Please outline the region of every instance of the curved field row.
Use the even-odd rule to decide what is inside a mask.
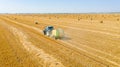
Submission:
[[[45,20],[42,16],[41,22],[37,21],[40,23],[37,25],[35,25],[34,22],[35,20],[39,20],[38,17],[34,17],[37,19],[30,19],[31,16],[28,16],[24,18],[24,15],[23,16],[21,15],[23,18],[19,18],[19,16],[17,16],[13,15],[13,17],[9,17],[12,15],[7,15],[7,18],[6,16],[2,16],[0,17],[2,21],[0,22],[4,22],[13,26],[16,28],[21,30],[28,35],[28,38],[30,42],[34,44],[35,47],[37,47],[37,49],[41,49],[45,52],[57,59],[65,66],[67,67],[71,66],[72,67],[87,67],[92,66],[99,67],[108,66],[106,67],[110,66],[110,67],[114,66],[118,67],[120,62],[119,57],[120,57],[118,53],[115,52],[119,52],[119,39],[120,37],[118,29],[119,30],[116,26],[116,30],[113,32],[112,32],[115,28],[113,24],[113,26],[110,31],[107,27],[105,28],[109,31],[105,31],[98,29],[91,29],[95,27],[88,28],[89,24],[85,23],[86,24],[88,25],[82,25],[84,26],[83,27],[81,27],[81,25],[75,23],[67,24],[69,22],[61,23],[56,22],[59,20],[54,20],[55,22],[51,21],[54,19],[49,20],[51,19]],[[66,38],[65,38],[61,40],[57,40],[57,41],[47,37],[43,35],[41,30],[46,26],[51,24],[57,28],[60,27],[64,29],[66,33]],[[35,62],[35,63],[39,63],[39,62]],[[96,28],[97,26],[97,25],[95,26]],[[100,26],[99,24],[98,28]],[[44,63],[42,62],[40,62],[40,63]],[[87,28],[84,27],[85,26]],[[112,29],[113,27],[114,29]],[[24,37],[23,39],[25,39]],[[15,18],[17,19],[14,19]],[[115,33],[116,32],[118,33]],[[76,34],[73,34],[74,33]],[[31,47],[32,49],[32,46]]]

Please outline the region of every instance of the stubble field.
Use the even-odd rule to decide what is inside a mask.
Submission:
[[[51,67],[120,67],[120,14],[2,14],[4,15],[0,15],[0,67]],[[44,26],[48,26],[51,25],[55,27],[56,28],[62,28],[65,32],[65,37],[61,39],[55,40],[55,39],[44,36],[42,30],[46,27]],[[36,25],[35,22],[39,22]]]

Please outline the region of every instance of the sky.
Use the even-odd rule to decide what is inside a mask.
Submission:
[[[97,12],[120,12],[120,0],[0,0],[0,13],[82,13]]]

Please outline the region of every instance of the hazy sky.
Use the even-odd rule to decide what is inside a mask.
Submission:
[[[120,12],[120,0],[0,0],[0,13],[80,13],[95,12]]]

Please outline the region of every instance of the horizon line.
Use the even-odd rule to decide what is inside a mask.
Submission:
[[[73,13],[68,13],[70,12],[67,13],[61,13],[63,12],[54,13],[56,12],[52,13],[31,13],[33,12],[29,13],[30,12],[26,13],[19,13],[15,12],[17,13],[0,13],[1,14],[111,14],[120,13],[120,12],[83,12],[77,13],[79,12]]]

